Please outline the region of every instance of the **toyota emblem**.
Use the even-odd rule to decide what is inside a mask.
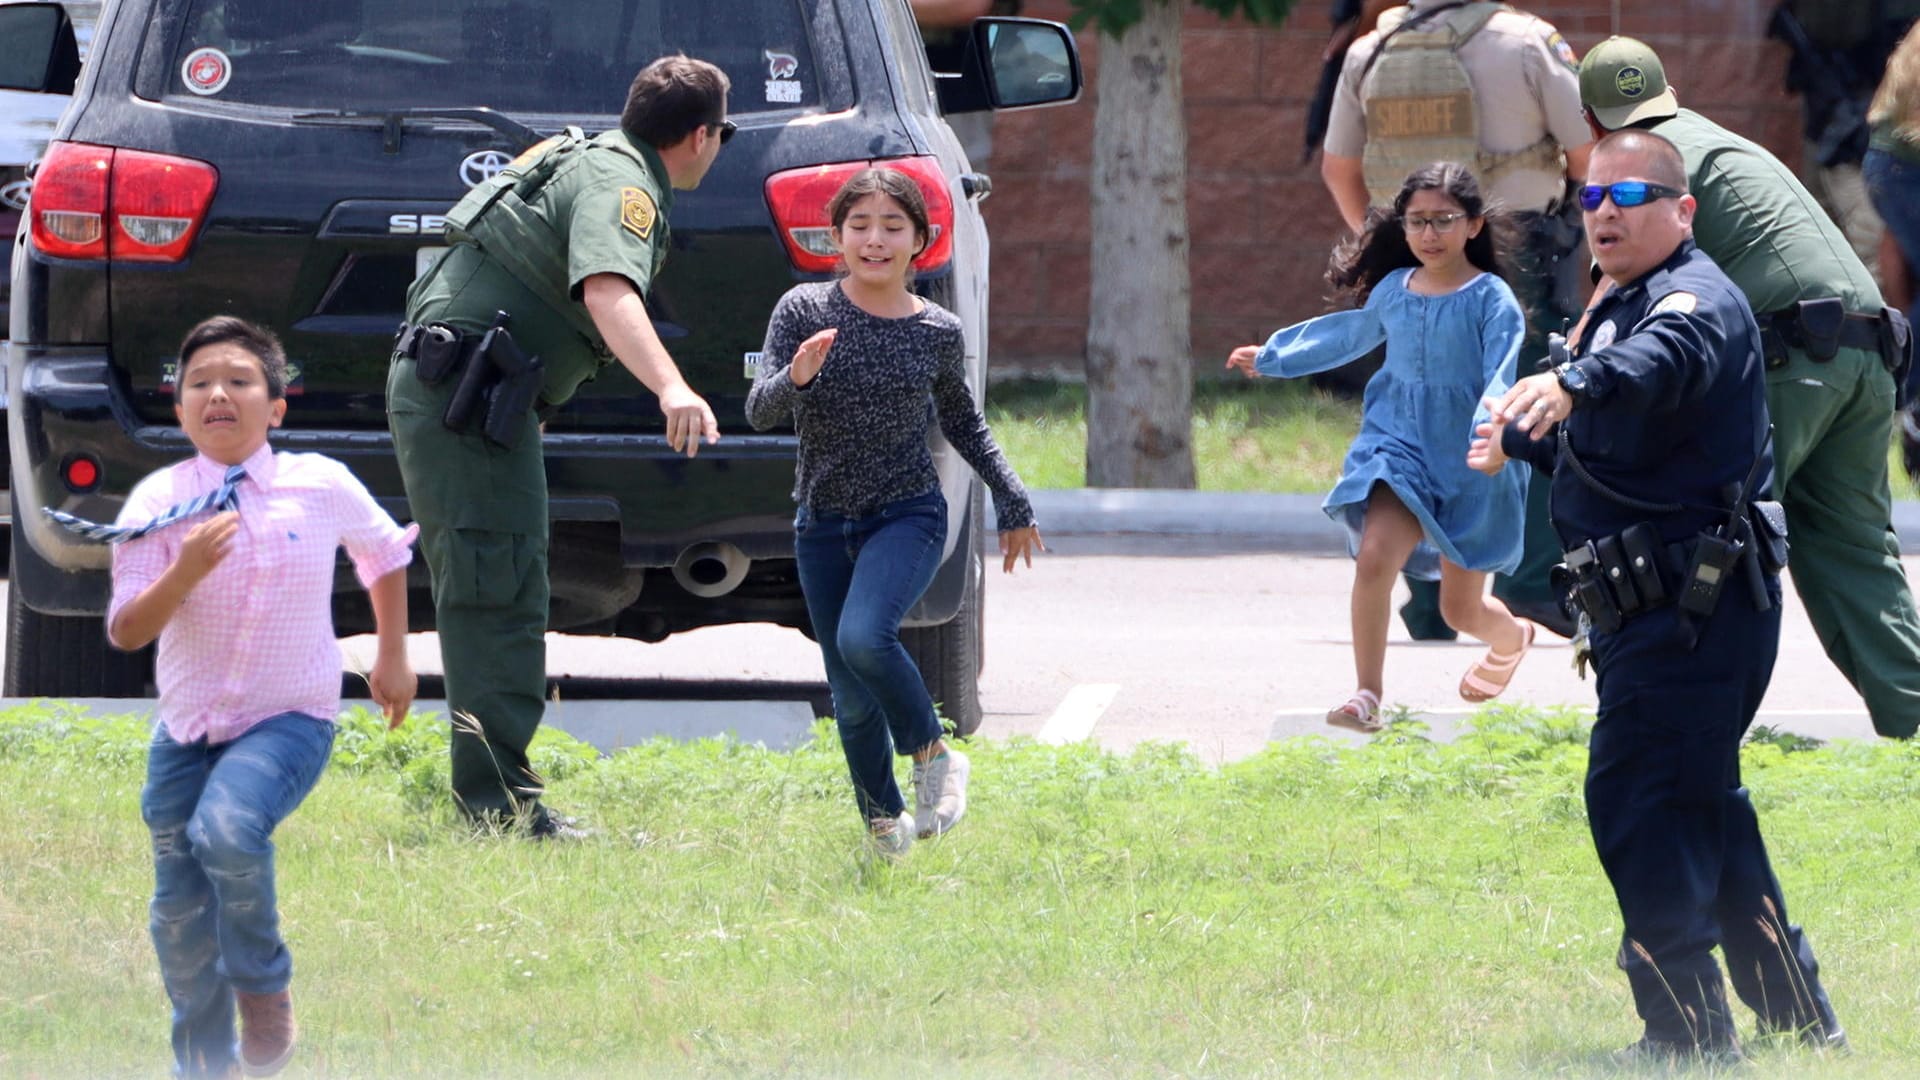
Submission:
[[[5,206],[17,210],[25,210],[27,205],[31,182],[26,180],[20,180],[0,185],[0,206]]]
[[[512,163],[513,157],[499,150],[483,150],[467,156],[462,162],[460,168],[461,179],[472,189],[496,176]]]

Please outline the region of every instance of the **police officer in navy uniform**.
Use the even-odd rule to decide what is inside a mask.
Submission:
[[[1789,915],[1740,776],[1739,746],[1769,683],[1778,648],[1784,525],[1756,522],[1753,494],[1765,490],[1771,469],[1764,369],[1755,319],[1741,292],[1690,240],[1694,209],[1682,156],[1669,141],[1629,129],[1598,142],[1581,199],[1589,241],[1602,271],[1622,285],[1593,312],[1580,354],[1551,372],[1522,379],[1491,408],[1469,451],[1470,464],[1490,474],[1515,457],[1549,475],[1553,523],[1568,552],[1563,573],[1588,620],[1599,693],[1585,791],[1592,836],[1624,917],[1618,963],[1626,973],[1646,1031],[1623,1058],[1738,1057],[1740,1047],[1712,947],[1723,947],[1737,996],[1758,1013],[1762,1032],[1789,1031],[1818,1046],[1844,1044],[1809,943]]]

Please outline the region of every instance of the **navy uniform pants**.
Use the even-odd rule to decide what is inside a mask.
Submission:
[[[1779,642],[1779,580],[1767,579],[1774,605],[1766,613],[1756,609],[1744,570],[1725,586],[1715,615],[1700,625],[1698,646],[1687,651],[1678,609],[1672,605],[1632,618],[1613,634],[1593,634],[1599,700],[1585,789],[1590,826],[1600,861],[1616,893],[1624,924],[1618,963],[1627,976],[1648,1039],[1681,1047],[1723,1048],[1735,1042],[1735,1030],[1713,948],[1724,950],[1735,994],[1759,1016],[1763,1029],[1838,1032],[1810,944],[1789,916],[1740,773],[1739,748],[1770,680]]]

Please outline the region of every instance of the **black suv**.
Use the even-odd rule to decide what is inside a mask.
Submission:
[[[545,448],[551,503],[552,629],[657,640],[687,628],[752,620],[808,629],[791,553],[792,433],[753,434],[742,414],[769,312],[785,288],[834,271],[825,200],[849,172],[880,159],[912,173],[927,191],[937,234],[921,263],[921,288],[963,318],[976,395],[985,391],[987,241],[975,202],[987,193],[941,113],[1071,102],[1082,82],[1071,34],[1055,22],[986,18],[975,22],[958,72],[933,75],[905,0],[443,0],[430,4],[297,0],[122,0],[103,16],[78,90],[38,171],[14,263],[9,420],[15,512],[4,680],[8,696],[126,696],[146,691],[151,657],[111,651],[100,624],[109,592],[107,549],[80,543],[31,510],[42,505],[109,520],[134,482],[191,451],[172,414],[173,349],[193,322],[222,311],[265,322],[282,335],[294,366],[287,423],[274,445],[341,458],[402,521],[409,516],[387,429],[382,386],[406,288],[442,249],[443,214],[464,191],[563,126],[615,127],[630,75],[659,54],[680,51],[718,63],[731,77],[730,113],[741,127],[699,190],[675,199],[672,252],[649,305],[661,339],[721,421],[723,440],[689,462],[667,450],[656,401],[616,365],[547,424]],[[979,724],[984,507],[980,483],[943,444],[936,456],[955,527],[944,567],[909,621],[908,642],[946,714],[965,733]],[[342,566],[334,614],[342,634],[371,629],[363,593]],[[423,564],[415,560],[414,628],[432,628]]]

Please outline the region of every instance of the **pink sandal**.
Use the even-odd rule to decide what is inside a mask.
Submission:
[[[1525,620],[1518,620],[1522,631],[1522,640],[1518,649],[1510,654],[1497,653],[1491,649],[1469,669],[1460,683],[1459,692],[1464,700],[1475,703],[1491,700],[1501,694],[1508,686],[1520,662],[1533,644],[1535,636],[1535,624]]]
[[[1359,689],[1343,704],[1329,711],[1326,716],[1326,722],[1330,725],[1366,734],[1379,733],[1384,727],[1377,717],[1380,701],[1378,693],[1365,689]]]

